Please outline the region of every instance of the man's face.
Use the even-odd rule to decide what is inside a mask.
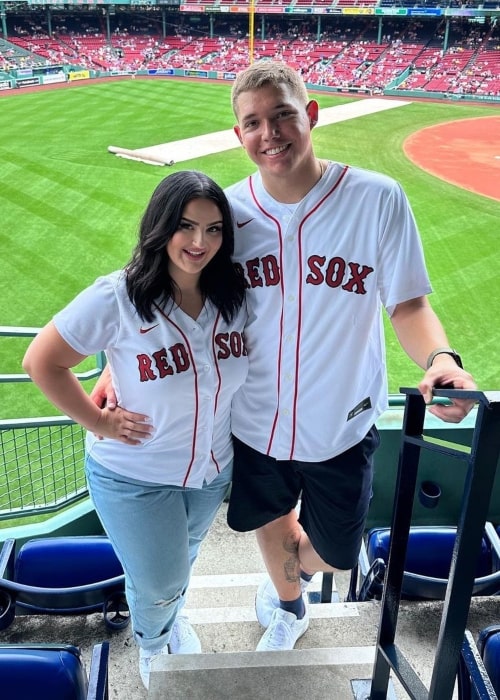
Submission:
[[[238,123],[234,128],[236,134],[251,160],[256,164],[263,175],[286,177],[294,173],[297,168],[313,156],[310,132],[317,119],[318,105],[313,100],[306,105],[295,96],[287,85],[282,84],[278,86],[266,85],[261,88],[241,93],[237,101]]]

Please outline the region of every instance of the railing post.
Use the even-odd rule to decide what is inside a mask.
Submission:
[[[417,389],[401,389],[407,396],[405,409],[391,532],[391,544],[382,600],[382,605],[371,688],[370,700],[385,700],[391,668],[413,700],[451,700],[463,641],[474,583],[477,555],[483,534],[500,451],[500,392],[470,392],[452,389],[434,391],[436,397],[475,400],[479,405],[469,455],[462,447],[444,447],[423,437],[425,403]],[[448,582],[430,687],[429,692],[395,644],[395,638],[411,519],[421,449],[430,449],[466,461],[467,469],[461,511]]]

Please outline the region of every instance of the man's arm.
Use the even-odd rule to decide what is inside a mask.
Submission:
[[[472,376],[458,365],[450,354],[442,353],[436,356],[427,370],[428,359],[437,348],[449,347],[449,341],[440,321],[430,305],[427,297],[423,296],[398,304],[391,317],[391,321],[401,346],[413,361],[425,370],[424,376],[418,387],[426,402],[430,404],[433,397],[432,391],[434,387],[452,386],[457,389],[475,390],[477,388]],[[450,405],[437,404],[430,407],[429,411],[446,422],[458,423],[467,415],[474,406],[474,402],[462,400],[453,400]]]

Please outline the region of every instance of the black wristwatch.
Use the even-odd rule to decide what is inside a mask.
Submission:
[[[447,354],[451,356],[459,367],[463,369],[463,364],[460,356],[453,348],[438,348],[432,352],[429,356],[427,360],[426,367],[427,370],[432,366],[433,362],[437,355],[442,354]]]

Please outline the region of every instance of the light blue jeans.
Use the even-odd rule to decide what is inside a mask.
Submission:
[[[123,477],[105,468],[87,454],[85,466],[89,491],[97,513],[125,572],[126,592],[135,640],[140,647],[152,651],[159,651],[168,643],[175,618],[183,605],[192,567],[202,543],[227,492],[232,473],[232,464],[227,466],[215,480],[199,489],[194,489],[148,483]]]

